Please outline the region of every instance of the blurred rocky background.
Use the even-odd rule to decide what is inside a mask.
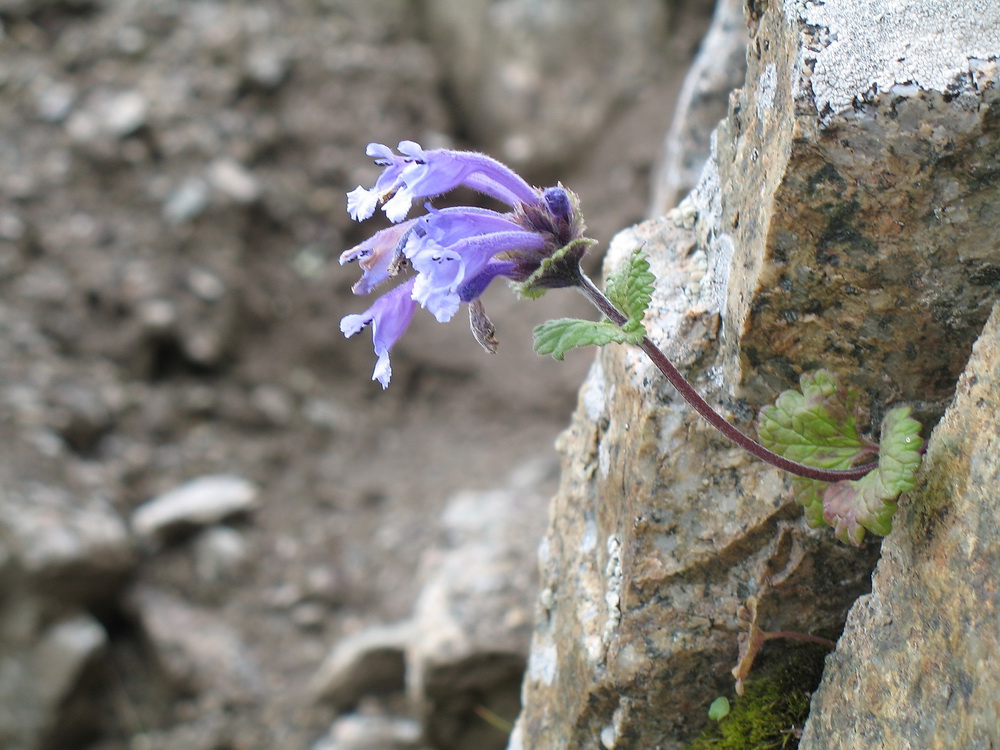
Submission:
[[[788,747],[986,747],[997,744],[996,689],[1000,603],[993,581],[997,552],[997,317],[973,348],[999,292],[1000,14],[993,0],[864,3],[546,0],[0,0],[0,747],[21,750],[454,750],[685,747],[704,727],[711,698],[732,692],[741,608],[768,630],[797,630],[840,640],[823,676],[800,688],[816,697],[813,716],[782,729]],[[461,321],[444,327],[422,314],[393,351],[394,382],[386,393],[371,381],[370,339],[343,340],[338,319],[367,306],[335,258],[381,225],[349,222],[343,193],[376,177],[364,145],[403,140],[488,151],[542,186],[560,181],[578,192],[609,269],[638,244],[647,249],[659,280],[647,326],[710,399],[749,430],[756,410],[804,371],[827,366],[860,390],[875,419],[894,400],[914,404],[929,439],[926,469],[888,538],[852,550],[805,526],[783,476],[747,459],[704,428],[644,360],[624,347],[574,353],[562,364],[532,354],[530,328],[547,317],[589,313],[570,292],[524,304],[498,286],[485,300],[502,342],[497,355],[484,355]],[[748,681],[791,668],[805,651],[769,641]]]
[[[540,185],[560,180],[581,194],[593,235],[603,241],[643,216],[651,200],[651,178],[684,76],[713,12],[709,0],[532,1],[289,0],[253,3],[200,0],[0,0],[0,570],[0,747],[16,750],[211,750],[389,748],[501,748],[515,718],[536,600],[536,555],[557,473],[553,440],[567,420],[591,353],[558,364],[530,352],[530,329],[543,319],[582,309],[571,293],[522,304],[500,287],[486,301],[503,342],[495,357],[483,354],[461,321],[445,327],[422,315],[393,352],[394,382],[385,394],[369,380],[373,359],[368,341],[342,339],[337,321],[367,304],[348,293],[355,274],[336,265],[336,256],[375,229],[349,223],[343,193],[377,174],[363,150],[369,141],[477,148],[508,161]],[[689,187],[733,78],[742,79],[742,52],[733,52],[729,79],[691,86],[684,107],[711,111],[659,168],[678,192]],[[728,29],[744,30],[733,5]]]

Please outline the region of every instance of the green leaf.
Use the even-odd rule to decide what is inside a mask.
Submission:
[[[866,530],[879,535],[888,534],[899,494],[912,489],[920,462],[921,440],[919,436],[920,424],[909,417],[909,408],[901,407],[888,412],[882,426],[878,466],[861,479],[828,484],[799,477],[793,478],[792,487],[796,501],[804,507],[807,521],[811,526],[831,525],[841,541],[859,546]],[[790,390],[781,394],[773,405],[761,410],[758,432],[762,444],[782,456],[807,465],[830,469],[846,469],[858,464],[865,455],[875,453],[875,446],[861,437],[857,429],[856,393],[840,389],[831,373],[822,370],[800,378],[801,392]]]
[[[832,374],[824,369],[811,374],[803,374],[800,379],[801,391],[789,390],[780,394],[773,406],[764,407],[759,414],[758,435],[762,444],[776,453],[797,462],[826,469],[848,469],[859,456],[872,448],[857,432],[857,418],[853,413],[857,400],[857,393],[839,388]],[[811,527],[824,526],[823,497],[827,484],[795,476],[791,482],[795,500],[804,507],[807,521]]]
[[[715,721],[719,721],[725,717],[730,713],[730,704],[728,700],[725,696],[720,696],[713,701],[709,708],[708,715],[711,720]]]
[[[627,258],[618,269],[606,279],[605,293],[614,305],[628,317],[628,326],[641,327],[644,316],[652,297],[655,283],[655,275],[649,270],[650,265],[646,256],[641,248],[637,248]]]
[[[824,522],[834,527],[837,538],[846,543],[860,544],[866,530],[881,536],[888,534],[892,527],[891,520],[897,508],[896,500],[901,493],[912,490],[915,485],[915,476],[920,464],[923,441],[919,438],[920,423],[910,417],[910,407],[899,407],[888,412],[882,424],[879,461],[877,468],[859,480],[837,482],[827,487],[823,499]]]
[[[534,329],[533,335],[535,351],[540,354],[550,354],[559,361],[564,358],[565,352],[573,348],[588,346],[601,346],[611,343],[637,343],[636,334],[618,327],[609,321],[600,322],[565,318],[545,322]],[[638,340],[641,340],[643,334],[639,334]]]

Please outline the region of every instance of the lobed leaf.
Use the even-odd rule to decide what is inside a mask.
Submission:
[[[919,437],[920,424],[911,418],[909,408],[902,407],[889,411],[883,421],[877,466],[861,479],[828,484],[799,477],[793,478],[792,487],[796,501],[804,507],[806,519],[810,526],[832,525],[839,540],[859,546],[866,530],[879,535],[888,534],[899,494],[913,488],[921,457],[922,441]],[[842,390],[827,370],[800,377],[801,392],[792,390],[783,392],[773,405],[761,409],[758,432],[762,444],[780,455],[808,465],[831,469],[846,469],[857,464],[864,455],[876,452],[875,447],[859,435],[855,410],[857,397],[855,392]]]
[[[837,539],[856,545],[861,543],[865,530],[883,536],[891,530],[891,520],[897,508],[896,500],[901,493],[911,490],[915,485],[915,476],[920,464],[923,442],[919,436],[920,423],[910,417],[910,407],[899,407],[888,412],[882,425],[878,467],[858,481],[832,483],[826,490],[823,499],[823,517],[825,522],[834,527]]]
[[[534,329],[533,334],[535,351],[539,354],[551,354],[556,360],[563,360],[566,351],[574,348],[588,346],[601,346],[611,343],[637,343],[635,333],[618,327],[609,321],[591,321],[576,319],[563,318],[545,322]],[[641,340],[643,333],[637,337]]]
[[[614,305],[626,315],[629,324],[640,327],[651,299],[655,284],[655,276],[650,270],[648,258],[641,248],[637,248],[628,256],[623,264],[606,279],[605,293]]]

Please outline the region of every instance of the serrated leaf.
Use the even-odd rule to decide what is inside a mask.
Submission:
[[[801,391],[789,390],[779,395],[774,405],[761,409],[758,431],[762,442],[772,450],[792,460],[823,468],[848,468],[861,450],[869,446],[857,432],[857,418],[853,412],[858,397],[854,391],[840,389],[829,371],[821,370],[815,373],[801,375],[800,382]]]
[[[823,502],[824,521],[834,527],[837,539],[857,545],[861,543],[865,530],[883,536],[891,530],[891,520],[897,508],[896,500],[901,493],[911,490],[915,485],[915,477],[921,461],[922,440],[919,436],[920,423],[911,418],[909,407],[899,407],[888,412],[882,424],[878,467],[859,480],[831,484],[824,493]]]
[[[626,259],[617,270],[606,279],[605,293],[614,305],[626,315],[629,324],[640,327],[652,297],[655,283],[655,276],[650,270],[650,263],[641,248],[636,248]]]
[[[920,458],[919,423],[909,417],[909,408],[903,407],[889,411],[883,422],[878,466],[861,479],[828,484],[799,477],[793,478],[792,487],[796,501],[804,507],[806,519],[810,526],[832,525],[839,540],[856,545],[860,544],[866,529],[881,536],[888,533],[899,493],[912,489]],[[783,392],[773,405],[761,410],[758,432],[762,444],[780,455],[807,465],[830,469],[846,469],[857,464],[863,455],[875,452],[874,447],[859,434],[854,410],[857,398],[854,392],[841,390],[830,372],[821,370],[812,375],[803,375],[800,379],[801,392],[792,390]]]
[[[611,343],[637,343],[636,334],[619,327],[608,321],[591,321],[576,319],[563,318],[549,321],[536,327],[533,332],[535,351],[540,354],[551,354],[556,360],[563,360],[566,351],[575,348],[587,346],[601,346]],[[642,334],[637,339],[641,340]]]

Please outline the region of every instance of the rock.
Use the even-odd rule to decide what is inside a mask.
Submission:
[[[539,162],[553,164],[572,158],[595,137],[615,108],[636,95],[657,70],[668,32],[665,5],[654,0],[631,0],[617,4],[612,14],[600,0],[546,0],[510,0],[500,3],[463,0],[434,0],[426,4],[427,27],[466,124],[477,142],[493,155],[513,165],[537,167]]]
[[[71,138],[80,143],[96,146],[107,140],[117,140],[125,138],[135,133],[146,123],[149,106],[149,102],[144,94],[136,90],[113,91],[103,90],[95,93],[85,102],[84,106],[72,112],[66,122],[66,128]]]
[[[996,480],[1000,470],[1000,307],[996,305],[957,387],[955,398],[930,438],[917,487],[902,501],[873,579],[872,593],[855,603],[835,653],[828,658],[823,680],[814,697],[800,747],[812,749],[874,747],[909,749],[987,747],[1000,745],[1000,676],[994,666],[1000,661],[1000,597],[994,580],[1000,565],[1000,506],[996,503]]]
[[[309,691],[316,699],[331,704],[339,711],[353,709],[363,697],[404,691],[405,687],[405,651],[417,633],[411,620],[394,624],[367,628],[341,640],[324,660],[310,682]]]
[[[536,489],[552,467],[545,460],[522,467],[506,488],[491,491],[459,493],[451,500],[442,517],[447,542],[444,548],[429,552],[424,560],[421,591],[414,613],[415,632],[407,650],[407,679],[412,695],[422,703],[426,737],[433,746],[444,749],[486,750],[505,746],[506,738],[477,714],[483,708],[511,720],[519,706],[519,687],[526,662],[531,626],[531,614],[537,590],[533,560],[544,524],[546,500]]]
[[[710,27],[687,74],[679,97],[672,124],[667,134],[653,181],[653,193],[648,216],[655,219],[671,208],[696,185],[709,154],[709,136],[727,113],[730,93],[742,85],[746,75],[746,47],[748,39],[742,3],[738,0],[718,0]]]
[[[197,176],[189,176],[180,182],[168,196],[163,206],[163,218],[170,224],[179,225],[189,222],[205,211],[209,204],[209,186],[205,180]]]
[[[250,548],[245,536],[234,528],[220,526],[207,529],[198,535],[194,542],[195,569],[200,580],[207,583],[217,583],[225,581],[241,570],[250,558]]]
[[[235,515],[249,512],[257,506],[258,491],[255,485],[245,479],[233,475],[220,474],[201,477],[173,489],[148,501],[136,509],[131,518],[132,528],[139,537],[147,541],[160,542],[181,529],[213,524]]]
[[[260,184],[249,170],[237,161],[227,158],[220,158],[213,161],[208,168],[208,179],[214,188],[235,202],[244,204],[251,203],[259,198],[261,191]]]
[[[198,693],[209,689],[231,700],[243,700],[261,690],[262,680],[259,670],[238,632],[211,610],[191,604],[170,593],[145,586],[131,592],[132,604],[166,674],[175,688],[181,691]]]
[[[107,643],[107,635],[103,627],[90,615],[81,613],[51,624],[33,643],[22,642],[16,652],[7,631],[0,654],[0,746],[30,750],[43,747],[43,737],[59,737],[71,742],[93,728],[93,716],[68,723],[62,711],[88,667],[92,665]]]
[[[874,15],[870,2],[839,5],[836,13],[801,0],[765,11],[751,45],[747,83],[718,135],[718,165],[722,194],[722,243],[732,248],[731,272],[718,276],[726,291],[725,323],[726,379],[742,383],[742,397],[759,404],[793,383],[812,362],[836,371],[872,405],[901,401],[917,404],[926,420],[939,418],[996,296],[997,238],[991,223],[982,219],[998,204],[997,188],[990,176],[1000,156],[1000,133],[991,119],[1000,99],[998,63],[986,61],[1000,49],[1000,8],[988,0],[957,4],[939,0],[923,0],[920,11],[885,8]]]
[[[868,3],[837,6],[836,20],[810,3],[768,4],[752,41],[747,83],[734,100],[688,208],[698,217],[679,226],[668,220],[648,222],[616,236],[604,267],[609,272],[635,247],[645,247],[658,281],[645,326],[708,401],[750,432],[755,412],[808,369],[834,369],[878,415],[894,399],[916,402],[923,420],[936,419],[995,296],[996,231],[989,219],[1000,207],[996,181],[982,179],[1000,155],[1000,131],[991,125],[999,97],[997,65],[954,56],[954,36],[916,33],[948,20],[956,30],[996,17],[997,9],[983,2],[957,6],[927,1],[927,13],[885,13],[873,23]],[[584,384],[572,424],[560,441],[564,470],[541,555],[541,599],[513,748],[681,747],[702,727],[710,700],[733,689],[738,607],[754,596],[764,629],[837,635],[853,599],[866,592],[879,541],[857,550],[838,545],[828,530],[809,530],[787,492],[788,478],[750,459],[705,427],[641,354],[631,347],[605,347]],[[929,40],[910,51],[921,84],[889,90],[867,65],[895,47],[883,43],[904,36]],[[981,52],[979,39],[1000,28],[992,21],[967,40],[968,55]],[[791,653],[781,641],[768,641],[769,655]],[[820,98],[811,78],[818,73],[829,89]]]
[[[88,603],[110,596],[119,589],[137,561],[135,551],[125,523],[104,498],[97,496],[77,496],[60,487],[34,482],[19,484],[13,482],[4,488],[4,512],[0,519],[0,557],[7,556],[27,587],[41,586],[47,595],[61,600],[63,604]]]
[[[420,743],[421,730],[419,722],[406,718],[374,715],[351,714],[338,719],[332,726],[328,734],[312,746],[311,750],[418,750],[424,746]]]

